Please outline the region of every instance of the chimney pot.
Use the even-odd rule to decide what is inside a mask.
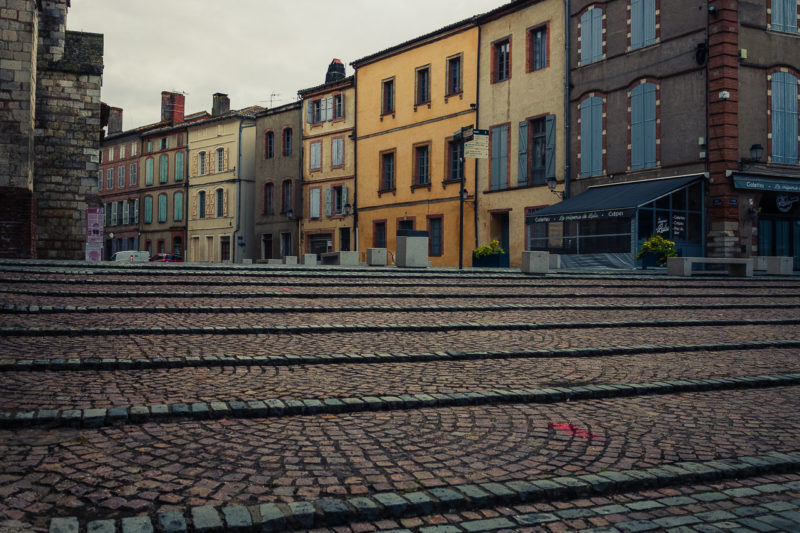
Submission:
[[[109,135],[122,132],[123,116],[123,108],[112,107],[109,109],[108,128],[108,133]]]
[[[221,93],[216,93],[213,95],[212,112],[212,116],[218,116],[230,112],[230,100],[227,94]]]

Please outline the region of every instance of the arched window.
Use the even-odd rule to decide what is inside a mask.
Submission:
[[[291,180],[285,180],[282,185],[282,202],[281,213],[287,213],[292,207],[292,184]]]
[[[216,190],[216,217],[223,217],[225,212],[224,205],[224,192],[221,188]]]
[[[216,151],[216,157],[217,161],[216,162],[217,172],[223,172],[225,169],[225,163],[224,152],[225,154],[224,148],[218,148]]]
[[[184,152],[180,151],[175,153],[175,181],[182,181],[184,177]]]
[[[161,223],[167,222],[167,194],[159,194],[158,199],[158,222]]]
[[[184,196],[182,192],[175,192],[173,199],[173,204],[174,221],[183,221],[183,198]]]
[[[163,184],[168,182],[168,172],[169,160],[168,155],[165,154],[160,156],[159,171],[160,169],[160,183]]]
[[[201,190],[198,194],[198,218],[204,219],[206,214],[206,192]]]
[[[206,168],[206,152],[202,151],[198,153],[198,175],[205,175],[207,171]]]
[[[152,196],[145,196],[144,201],[144,224],[152,224],[153,200]]]
[[[265,133],[265,138],[264,159],[270,159],[274,157],[274,132],[269,131]]]
[[[292,154],[293,132],[292,128],[288,128],[284,129],[283,134],[283,155],[287,156]]]
[[[270,215],[274,214],[274,183],[266,183],[264,187],[264,200],[263,213],[266,215]]]

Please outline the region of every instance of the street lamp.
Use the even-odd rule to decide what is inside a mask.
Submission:
[[[460,170],[460,186],[459,203],[460,207],[459,228],[459,270],[463,270],[463,249],[464,201],[467,195],[465,184],[465,143],[471,141],[474,137],[474,125],[463,127],[454,134],[454,141],[460,143],[459,172]]]
[[[294,219],[294,213],[292,208],[290,206],[285,212],[287,219],[292,220]]]
[[[343,212],[344,216],[348,216],[351,214],[352,208],[351,204],[350,203],[346,203],[343,208]]]

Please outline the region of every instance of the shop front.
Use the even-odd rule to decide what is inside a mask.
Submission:
[[[705,216],[704,204],[705,190],[704,174],[591,187],[573,198],[527,214],[527,250],[545,250],[560,255],[563,268],[590,267],[621,268],[636,268],[635,255],[648,238],[658,235],[675,242],[680,255],[689,256],[704,256]]]

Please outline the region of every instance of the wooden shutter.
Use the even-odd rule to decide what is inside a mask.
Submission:
[[[228,163],[229,159],[229,149],[225,147],[223,154],[223,169],[227,171],[230,168]]]
[[[198,215],[198,197],[199,193],[197,193],[192,196],[192,200],[191,215],[192,219],[197,219]]]
[[[228,190],[224,188],[223,193],[223,216],[227,217],[229,212],[228,207]]]
[[[655,0],[640,0],[642,3],[642,30],[643,46],[647,46],[656,42],[656,23]]]
[[[130,222],[129,210],[128,206],[128,202],[129,201],[125,200],[122,202],[123,214],[123,225],[128,225]]]
[[[518,167],[518,186],[526,186],[528,182],[528,121],[523,121],[519,123],[519,139],[518,144],[519,148]]]
[[[635,49],[640,48],[644,45],[644,28],[645,18],[643,13],[644,7],[644,0],[631,0],[630,7],[630,21],[631,43],[631,48]]]
[[[657,112],[656,105],[656,88],[655,84],[649,83],[644,85],[643,96],[643,113],[644,153],[644,162],[645,168],[650,168],[655,167],[657,162],[656,155],[656,149],[657,143],[656,134],[657,130],[656,125]]]
[[[347,185],[342,185],[342,206],[344,209],[344,205],[348,203],[348,189]]]
[[[307,101],[306,112],[306,123],[310,124],[313,123],[313,103],[312,99]]]
[[[551,114],[546,116],[546,147],[545,170],[545,179],[555,178],[556,146],[556,116]]]
[[[326,120],[329,121],[333,120],[334,116],[334,107],[333,96],[329,96],[325,99],[327,100],[326,107],[327,111],[327,115]]]
[[[215,203],[215,194],[211,193],[210,195],[207,191],[206,195],[206,217],[213,217],[215,213],[214,205]]]
[[[134,200],[134,224],[138,224],[139,222],[139,200],[138,198]]]
[[[191,155],[190,164],[191,166],[190,171],[190,175],[193,177],[198,175],[198,155],[199,154],[195,153]]]
[[[325,187],[325,216],[329,217],[332,216],[332,187]]]
[[[631,92],[631,115],[630,119],[631,137],[631,168],[635,170],[643,168],[644,164],[644,109],[643,86],[638,84]]]

